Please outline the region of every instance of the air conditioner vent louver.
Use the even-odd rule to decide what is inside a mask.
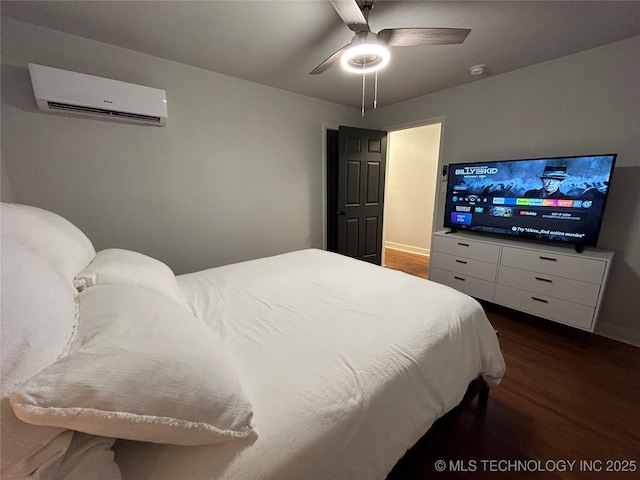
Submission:
[[[167,121],[167,108],[166,91],[156,88],[49,67],[30,63],[28,65],[37,106],[41,110],[50,113],[91,116],[105,120],[159,126],[165,126]]]
[[[77,113],[84,113],[112,117],[149,122],[160,124],[161,120],[160,117],[115,111],[90,107],[66,104],[55,102],[47,102],[50,110],[65,111]]]

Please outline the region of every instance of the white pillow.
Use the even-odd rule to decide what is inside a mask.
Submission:
[[[49,264],[26,246],[19,244],[3,235],[1,243],[2,250],[1,261],[2,282],[0,312],[2,324],[2,333],[0,342],[1,370],[0,396],[3,396],[18,384],[54,362],[60,356],[71,339],[76,323],[76,306],[74,300],[74,291],[52,268]]]
[[[58,426],[96,435],[178,445],[197,445],[223,442],[252,434],[252,407],[243,392],[235,370],[225,355],[219,342],[209,329],[185,309],[163,296],[144,288],[121,285],[101,285],[85,289],[80,295],[80,322],[78,334],[68,354],[30,379],[10,396],[12,408],[19,419],[32,424]]]
[[[76,227],[61,216],[39,208],[23,205],[2,203],[1,207],[2,239],[10,239],[27,247],[41,257],[66,281],[71,283],[76,275],[89,264],[95,255],[95,250],[89,239]]]
[[[180,294],[174,273],[167,265],[155,259],[137,252],[120,249],[107,249],[98,252],[90,265],[77,275],[74,281],[75,287],[80,291],[87,287],[98,285],[119,284],[144,287],[186,306]]]
[[[63,218],[41,209],[19,205],[2,204],[1,270],[2,276],[0,311],[1,327],[0,356],[1,375],[0,392],[2,397],[0,410],[2,441],[0,445],[1,468],[0,477],[8,479],[34,479],[77,480],[91,478],[95,480],[121,480],[119,469],[113,459],[112,440],[80,434],[64,428],[28,424],[16,418],[5,394],[30,377],[53,363],[68,347],[75,331],[77,310],[70,276],[89,262],[95,253],[90,241],[78,230]]]
[[[75,315],[76,311],[72,287],[56,273],[49,264],[26,246],[4,236],[3,230],[1,263],[2,281],[0,309],[1,329],[0,353],[1,377],[0,393],[2,397],[0,416],[2,439],[0,443],[1,470],[0,478],[24,478],[32,474],[34,478],[48,478],[55,473],[71,440],[72,432],[61,428],[28,425],[15,417],[5,394],[30,377],[53,363],[63,352],[71,339],[76,320]]]

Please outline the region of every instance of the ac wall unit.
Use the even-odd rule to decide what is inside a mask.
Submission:
[[[36,101],[40,110],[104,118],[108,119],[162,126],[166,126],[167,114],[166,92],[163,90],[85,74],[29,63],[29,69]]]

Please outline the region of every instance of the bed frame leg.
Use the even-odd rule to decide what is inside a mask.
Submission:
[[[480,389],[478,393],[478,405],[481,407],[486,408],[488,403],[490,388],[488,384],[482,379],[480,379],[481,385],[480,384]]]

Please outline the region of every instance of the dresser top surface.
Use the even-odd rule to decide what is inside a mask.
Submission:
[[[434,232],[434,236],[438,236],[465,241],[470,241],[523,249],[542,251],[562,255],[568,255],[586,259],[611,260],[615,252],[592,247],[585,247],[585,250],[581,253],[576,252],[572,245],[557,245],[526,239],[518,239],[516,240],[504,237],[478,233],[468,232],[450,232],[446,230]]]

